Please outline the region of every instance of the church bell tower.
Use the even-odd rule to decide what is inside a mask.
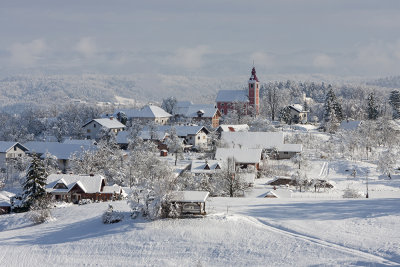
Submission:
[[[256,71],[254,66],[252,69],[250,78],[248,82],[248,92],[249,102],[249,106],[252,107],[251,113],[254,115],[258,115],[259,113],[259,81],[256,75]]]

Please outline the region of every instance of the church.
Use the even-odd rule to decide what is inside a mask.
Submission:
[[[247,115],[259,115],[259,81],[257,77],[255,67],[253,67],[251,73],[248,83],[248,90],[221,90],[219,91],[216,99],[217,107],[220,111],[222,115],[228,115],[232,110],[241,111]]]

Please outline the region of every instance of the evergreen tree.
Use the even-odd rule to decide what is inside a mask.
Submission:
[[[282,121],[283,121],[288,124],[291,124],[291,120],[290,107],[288,106],[282,109],[281,110],[279,115],[281,120]]]
[[[393,109],[393,119],[399,119],[400,117],[400,91],[396,90],[391,91],[389,101],[389,102]]]
[[[33,204],[35,200],[45,197],[46,193],[45,187],[46,185],[47,175],[48,175],[44,166],[44,165],[40,159],[37,154],[33,154],[32,159],[31,165],[30,165],[26,176],[26,180],[23,185],[24,193],[24,203],[25,207],[29,208]]]
[[[334,123],[338,123],[342,121],[343,119],[343,113],[341,104],[339,103],[331,85],[329,85],[328,88],[328,92],[325,99],[324,108],[324,120],[327,124],[327,122]]]
[[[368,96],[367,101],[367,109],[368,119],[371,120],[376,120],[378,117],[378,107],[375,102],[375,95],[374,93],[370,93]]]

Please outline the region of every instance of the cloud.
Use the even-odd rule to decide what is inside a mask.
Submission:
[[[313,62],[314,67],[321,68],[329,68],[334,66],[335,64],[334,59],[331,57],[325,54],[319,54],[314,57]]]
[[[40,39],[37,39],[27,43],[16,43],[11,46],[9,50],[10,50],[11,54],[11,60],[12,64],[22,66],[20,65],[28,67],[34,65],[35,63],[40,57],[47,48],[47,46],[44,40]]]
[[[82,38],[81,38],[75,47],[76,52],[77,51],[83,56],[87,58],[93,57],[97,52],[97,48],[95,43],[93,39],[90,37],[84,37]]]
[[[201,68],[204,64],[204,57],[205,55],[210,53],[210,50],[208,46],[202,45],[200,45],[193,48],[181,48],[177,49],[174,55],[170,56],[168,59],[169,62],[175,65],[176,65],[191,69]]]

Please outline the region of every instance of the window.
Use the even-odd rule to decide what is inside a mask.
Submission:
[[[87,133],[90,133],[92,131],[89,129],[87,129]]]
[[[206,136],[203,136],[203,139],[206,139]]]
[[[253,82],[251,85],[250,83],[250,87],[253,88],[254,86]]]
[[[224,109],[221,109],[221,113],[224,113]]]
[[[14,147],[14,151],[17,151],[17,147],[15,145]]]
[[[284,154],[290,154],[288,152],[284,152]]]
[[[199,135],[197,139],[200,140],[200,136]]]
[[[221,103],[221,106],[224,106],[224,103]]]
[[[94,122],[93,127],[96,128],[96,124]]]

